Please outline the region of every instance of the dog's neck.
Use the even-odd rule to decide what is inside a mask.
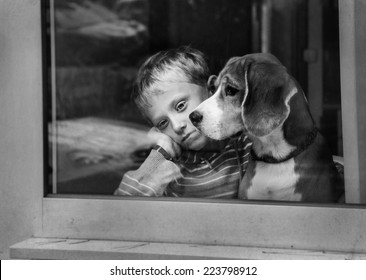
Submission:
[[[258,159],[261,158],[269,158],[280,159],[284,158],[293,151],[296,150],[296,146],[291,145],[285,140],[283,131],[281,126],[277,128],[270,134],[262,137],[258,137],[250,136],[253,143],[252,148],[254,157]]]
[[[316,137],[318,131],[312,118],[305,98],[302,90],[298,84],[296,85],[297,91],[289,101],[290,112],[285,122],[274,130],[268,135],[261,137],[250,137],[253,143],[252,154],[252,158],[271,163],[276,163],[285,161],[303,152],[308,146],[312,144]]]
[[[256,161],[260,161],[268,163],[281,163],[295,157],[300,154],[304,151],[315,141],[318,131],[318,130],[315,126],[312,131],[307,134],[304,141],[298,146],[292,146],[286,142],[284,138],[272,136],[266,137],[267,138],[264,142],[263,139],[253,138],[253,144],[251,152],[251,157]]]

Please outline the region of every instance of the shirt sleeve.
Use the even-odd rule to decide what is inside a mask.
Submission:
[[[180,171],[178,166],[173,162],[165,158],[162,153],[155,150],[152,150],[147,158],[141,166],[136,171],[129,171],[125,173],[119,187],[115,190],[114,195],[129,196],[163,196],[165,190],[169,183],[173,181],[180,176]]]

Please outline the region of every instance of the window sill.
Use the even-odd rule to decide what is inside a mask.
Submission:
[[[136,259],[237,259],[277,259],[286,260],[299,259],[303,260],[310,259],[366,259],[366,254],[358,254],[342,252],[307,250],[282,249],[251,247],[229,246],[213,246],[189,244],[158,243],[146,242],[111,241],[103,240],[69,239],[44,238],[31,238],[10,247],[10,257],[13,259]]]

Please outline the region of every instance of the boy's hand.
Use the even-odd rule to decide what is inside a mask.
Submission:
[[[176,158],[180,156],[181,152],[181,148],[180,145],[173,141],[170,137],[165,134],[161,132],[155,127],[154,127],[152,128],[151,128],[148,134],[148,136],[153,142],[161,147],[168,153],[169,153],[172,158]]]

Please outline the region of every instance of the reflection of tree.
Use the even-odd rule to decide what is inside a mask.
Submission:
[[[101,64],[119,62],[130,65],[136,63],[132,60],[135,53],[141,53],[141,49],[146,49],[147,33],[147,27],[143,23],[131,18],[131,12],[127,19],[120,15],[126,15],[124,8],[129,10],[133,7],[141,10],[145,6],[131,5],[132,2],[141,2],[141,0],[129,1],[115,1],[115,5],[110,9],[99,3],[112,1],[69,0],[64,2],[55,9],[56,33],[57,55],[57,65],[86,65]],[[146,18],[148,16],[147,11],[143,12]]]
[[[56,6],[55,15],[56,13],[56,26],[62,29],[75,28],[79,28],[83,26],[88,25],[97,24],[102,22],[119,20],[117,14],[110,10],[104,6],[90,1],[73,1],[66,1],[62,6]]]
[[[84,2],[92,2],[108,8],[108,9],[112,9],[117,6],[118,6],[119,2],[133,2],[137,0],[55,0],[55,7],[58,8],[68,8],[70,4],[75,4],[82,5],[86,3]]]
[[[108,20],[109,17],[117,18],[127,20],[136,20],[145,24],[147,24],[148,20],[148,0],[55,0],[55,10],[67,10],[77,9],[81,12],[80,15],[83,16],[91,16],[93,19],[95,15],[99,15],[102,19],[102,21]]]
[[[148,32],[146,24],[148,13],[146,0],[113,0],[109,1],[93,0],[55,0],[55,24],[57,95],[57,118],[62,119],[95,115],[114,114],[118,112],[120,118],[126,119],[126,116],[137,115],[134,107],[128,106],[130,93],[132,89],[132,82],[140,62],[141,58],[145,57],[148,49]]]
[[[150,150],[151,145],[146,137],[148,129],[146,127],[119,121],[94,118],[79,118],[81,119],[57,121],[57,135],[53,134],[54,131],[50,130],[49,133],[50,141],[56,141],[57,145],[57,167],[58,193],[83,193],[112,194],[117,187],[124,173],[129,170],[138,168],[141,163],[147,156]]]

